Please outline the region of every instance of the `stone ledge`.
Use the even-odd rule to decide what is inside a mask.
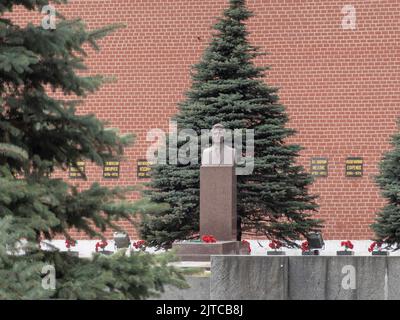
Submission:
[[[231,300],[235,299],[242,300],[384,300],[400,300],[400,257],[384,256],[260,256],[218,255],[211,258],[211,276],[207,277],[207,272],[199,276],[186,277],[191,288],[182,290],[169,286],[159,299],[174,300]],[[349,286],[348,278],[352,268],[355,273],[355,289],[347,289],[342,286],[343,281]],[[207,263],[201,262],[179,262],[175,266],[190,267],[206,267]]]
[[[211,299],[216,300],[277,300],[373,300],[400,299],[400,257],[373,256],[258,256],[212,256],[211,263]]]

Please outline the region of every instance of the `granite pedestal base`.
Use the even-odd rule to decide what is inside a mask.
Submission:
[[[218,241],[215,243],[193,242],[189,242],[177,243],[173,245],[173,249],[176,250],[177,255],[181,261],[210,261],[211,255],[249,255],[248,246],[239,241]]]
[[[219,241],[236,241],[237,237],[237,214],[236,209],[237,205],[236,200],[236,192],[237,192],[235,166],[202,166],[200,170],[200,236],[209,235],[213,236]]]

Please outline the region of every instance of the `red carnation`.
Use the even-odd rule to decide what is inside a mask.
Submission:
[[[247,245],[248,249],[248,252],[251,253],[251,247],[250,243],[246,240],[242,240],[242,243],[246,245]]]
[[[146,241],[144,240],[140,240],[138,241],[133,243],[134,248],[136,249],[140,249],[144,247],[145,247],[146,243]]]
[[[215,243],[216,241],[215,237],[211,235],[203,235],[201,239],[202,239],[203,242],[208,243]]]
[[[278,240],[272,240],[269,245],[270,248],[274,250],[278,250],[279,249],[283,246],[282,242],[281,242]]]
[[[95,249],[97,253],[99,250],[99,248],[103,249],[104,251],[104,249],[108,244],[109,243],[105,240],[100,241],[102,242],[97,242],[96,245]]]
[[[69,249],[72,247],[75,247],[76,243],[76,241],[74,240],[68,240],[68,238],[65,242],[66,248]]]
[[[301,245],[301,249],[303,252],[308,251],[309,251],[309,245],[308,241],[304,241]]]
[[[344,245],[346,251],[348,249],[353,249],[354,247],[354,246],[350,240],[346,241],[342,241],[341,244],[342,248]]]
[[[368,249],[369,253],[370,252],[374,251],[375,247],[377,247],[379,251],[380,247],[381,249],[382,243],[379,243],[374,241],[374,243],[373,241]]]

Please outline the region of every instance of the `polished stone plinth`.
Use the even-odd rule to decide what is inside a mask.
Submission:
[[[222,166],[202,166],[200,170],[200,235],[213,235],[217,241],[233,241],[237,239],[237,223],[236,200],[236,175],[234,166]]]

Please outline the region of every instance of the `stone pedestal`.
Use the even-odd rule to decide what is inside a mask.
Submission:
[[[237,237],[237,224],[236,201],[236,181],[235,166],[221,165],[219,166],[202,166],[200,170],[200,235],[213,235],[217,241],[236,241]]]
[[[216,243],[190,242],[175,243],[173,247],[182,261],[210,261],[211,255],[245,255],[249,254],[247,245],[237,241],[237,235],[236,188],[236,177],[235,166],[231,165],[220,165],[216,166],[202,166],[200,170],[200,237],[207,235],[212,235],[217,241]]]

